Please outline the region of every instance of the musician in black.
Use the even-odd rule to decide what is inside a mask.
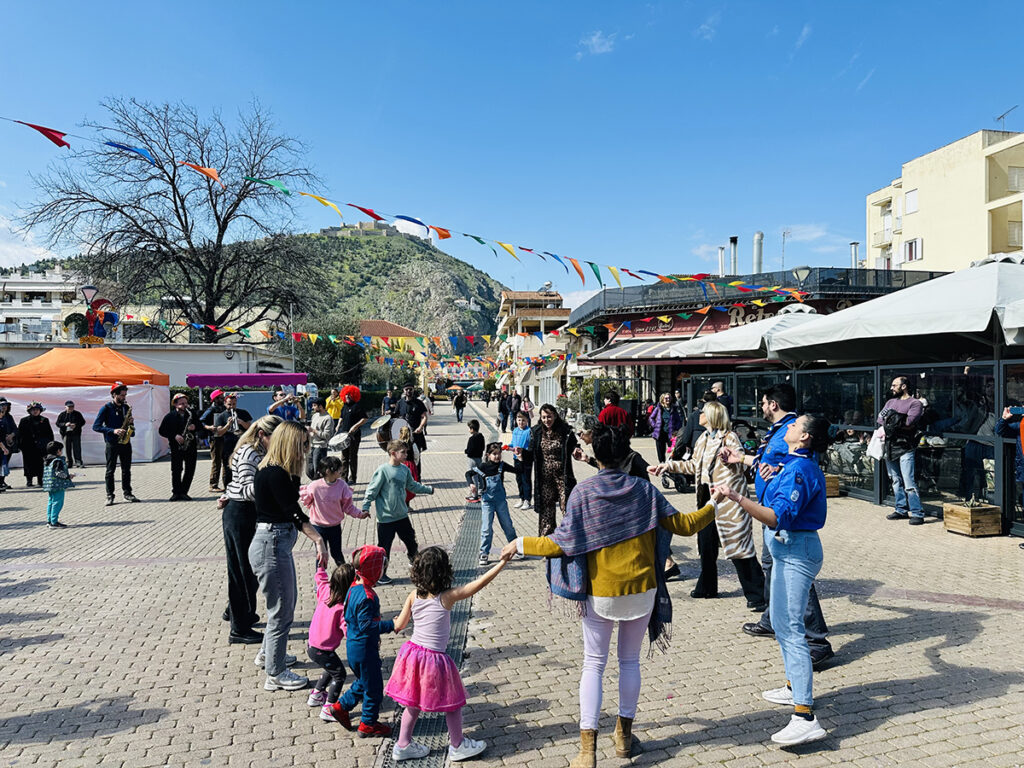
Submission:
[[[365,408],[358,402],[361,398],[361,392],[355,385],[346,385],[341,391],[344,402],[337,427],[336,434],[340,434],[344,431],[350,435],[350,441],[348,447],[342,451],[342,477],[350,487],[355,485],[357,479],[358,459],[361,437],[361,428],[369,420]]]
[[[172,410],[162,419],[158,432],[163,437],[167,439],[170,445],[172,494],[170,501],[187,501],[192,499],[188,494],[195,472],[197,457],[197,427],[199,420],[194,412],[189,406],[187,396],[183,393],[178,393],[172,399]]]
[[[223,390],[217,389],[210,394],[211,404],[202,414],[200,419],[209,434],[211,465],[209,488],[210,492],[220,492],[225,488],[230,480],[230,472],[229,467],[230,455],[224,453],[224,441],[213,428],[217,416],[225,410]],[[223,486],[219,485],[222,474],[224,479]]]
[[[75,409],[75,403],[69,399],[65,404],[65,411],[58,414],[56,423],[65,444],[65,457],[69,467],[85,467],[82,457],[81,444],[82,429],[86,424],[84,416]]]
[[[130,407],[126,402],[128,386],[118,381],[111,388],[111,402],[106,403],[97,414],[92,427],[93,431],[103,434],[105,443],[106,469],[105,480],[107,499],[106,506],[114,505],[114,472],[119,461],[121,466],[121,485],[125,500],[129,502],[138,502],[132,493],[131,480],[131,469],[132,451],[129,432],[125,422],[130,412]]]
[[[224,395],[224,402],[225,410],[215,415],[211,431],[211,435],[222,440],[222,451],[225,479],[225,488],[232,482],[231,465],[231,459],[239,439],[249,427],[253,419],[250,413],[244,409],[237,408],[237,393],[231,392]]]
[[[28,414],[20,420],[18,428],[27,487],[32,487],[34,478],[38,478],[40,488],[42,485],[46,445],[53,440],[53,431],[47,418],[42,415],[44,408],[40,402],[32,402],[27,406]]]
[[[424,432],[428,421],[428,414],[426,405],[417,397],[413,386],[407,385],[403,391],[403,397],[399,402],[397,408],[397,415],[407,421],[412,431],[413,441],[422,453],[426,449],[426,441]],[[417,462],[417,468],[422,476],[420,462]]]

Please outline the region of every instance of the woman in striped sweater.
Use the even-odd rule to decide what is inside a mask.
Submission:
[[[562,522],[550,536],[519,538],[505,547],[501,555],[524,554],[552,558],[547,567],[551,593],[572,601],[582,618],[584,652],[580,691],[580,750],[570,768],[596,768],[596,737],[602,697],[602,676],[606,664],[612,632],[618,622],[619,697],[618,720],[613,738],[618,756],[629,757],[635,744],[631,729],[640,693],[639,657],[644,635],[660,648],[666,648],[671,620],[671,604],[662,567],[673,534],[692,535],[714,519],[714,501],[695,513],[678,513],[649,481],[625,473],[620,469],[631,449],[625,430],[600,424],[593,428],[591,445],[599,468],[598,474],[579,483],[570,494]]]
[[[764,611],[764,575],[756,556],[750,517],[735,503],[727,499],[717,508],[714,525],[702,530],[697,539],[701,568],[700,576],[690,596],[696,598],[718,598],[718,575],[717,560],[720,546],[735,568],[750,611]],[[704,403],[700,416],[700,425],[706,429],[697,439],[692,458],[684,461],[668,461],[650,469],[652,474],[659,475],[666,471],[694,475],[697,483],[697,505],[705,503],[712,485],[730,486],[740,496],[747,495],[747,483],[741,465],[731,464],[718,458],[722,448],[743,452],[742,445],[732,427],[726,408],[722,403],[713,401]]]
[[[228,586],[228,605],[223,617],[231,623],[229,643],[253,644],[262,642],[263,636],[251,628],[259,618],[256,614],[256,594],[258,583],[249,561],[248,550],[256,530],[256,516],[254,500],[254,481],[258,466],[264,455],[275,427],[283,421],[277,416],[268,415],[254,421],[238,441],[230,460],[231,481],[218,503],[222,510],[222,524],[227,560]]]

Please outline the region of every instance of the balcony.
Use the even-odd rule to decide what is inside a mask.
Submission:
[[[892,243],[892,237],[893,229],[885,229],[885,230],[874,232],[872,238],[872,247],[883,247]]]
[[[893,223],[892,232],[897,233],[902,233],[902,216],[894,216]]]

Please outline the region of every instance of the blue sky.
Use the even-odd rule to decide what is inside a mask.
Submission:
[[[715,269],[718,246],[739,235],[741,271],[749,271],[752,233],[764,230],[766,268],[779,266],[782,229],[790,229],[785,264],[847,265],[850,240],[864,241],[864,196],[899,175],[901,163],[979,129],[997,127],[993,117],[1024,99],[1019,53],[1008,32],[1024,24],[1024,3],[1000,3],[533,2],[213,3],[185,0],[171,4],[11,3],[5,9],[0,54],[0,114],[73,132],[81,119],[102,117],[98,102],[108,96],[187,102],[205,113],[217,108],[230,116],[255,97],[273,112],[281,128],[308,143],[310,163],[326,182],[317,192],[337,202],[352,202],[520,245],[605,264],[663,272],[696,272]],[[38,244],[11,232],[8,222],[35,195],[29,177],[66,154],[22,126],[0,122],[0,265],[30,260]],[[447,250],[518,289],[536,288],[547,279],[578,301],[584,289],[557,266],[526,257],[523,266],[461,238]],[[310,200],[300,208],[305,232],[338,223],[336,214]],[[1008,130],[1024,130],[1024,105],[1005,120]]]

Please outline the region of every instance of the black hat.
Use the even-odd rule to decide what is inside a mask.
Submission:
[[[75,403],[73,402],[75,401],[69,400],[65,402],[65,406],[69,406],[74,407]]]

